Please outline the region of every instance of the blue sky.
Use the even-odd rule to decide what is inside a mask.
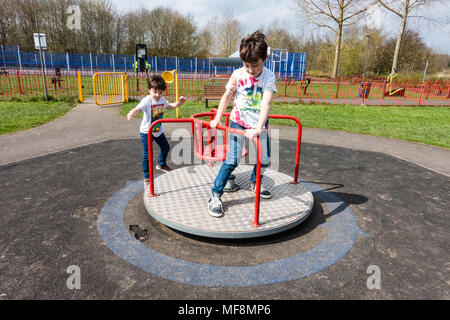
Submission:
[[[232,9],[235,17],[243,25],[245,33],[250,33],[261,27],[268,27],[275,19],[295,34],[299,34],[299,30],[312,30],[312,25],[298,13],[290,0],[229,0],[225,1],[205,0],[153,0],[149,1],[139,0],[110,0],[119,11],[124,12],[144,7],[151,9],[161,6],[171,7],[183,14],[191,14],[195,23],[200,27],[204,26],[208,20],[219,16],[227,9]],[[424,11],[426,15],[441,22],[438,26],[431,25],[417,19],[411,19],[408,26],[419,32],[426,44],[433,48],[435,52],[440,53],[450,54],[450,0],[440,0],[435,6]],[[372,12],[372,25],[377,25],[396,36],[400,25],[400,19],[385,10]],[[324,31],[315,30],[319,33]]]

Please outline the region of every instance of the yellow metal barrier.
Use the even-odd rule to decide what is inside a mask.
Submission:
[[[178,102],[179,98],[178,79],[178,73],[176,69],[175,69],[171,71],[167,71],[163,72],[162,76],[165,82],[168,83],[172,83],[174,80],[175,82],[176,98],[176,102]],[[176,117],[179,118],[180,118],[180,114],[178,106],[176,109]]]
[[[79,95],[79,99],[80,103],[83,103],[83,92],[82,88],[83,89],[81,77],[81,73],[82,72],[78,71],[78,83]]]
[[[114,104],[118,103],[122,103],[128,100],[128,96],[126,78],[126,73],[120,72],[108,73],[97,73],[93,75],[93,87],[95,103],[100,106]]]

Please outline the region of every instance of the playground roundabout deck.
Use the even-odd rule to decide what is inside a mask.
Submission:
[[[300,183],[292,184],[292,177],[280,172],[268,169],[264,174],[262,185],[273,192],[272,199],[263,199],[260,203],[259,228],[251,224],[253,218],[255,193],[250,190],[250,177],[253,166],[243,165],[238,166],[234,173],[236,177],[236,183],[241,189],[236,192],[225,193],[222,197],[225,214],[222,218],[214,218],[209,215],[207,205],[210,194],[210,189],[219,170],[220,166],[211,167],[206,164],[194,166],[187,166],[158,176],[155,180],[159,197],[151,197],[147,188],[144,193],[144,203],[149,214],[162,223],[174,229],[196,235],[217,238],[248,238],[266,236],[287,230],[296,226],[306,219],[312,211],[314,200],[312,193]]]

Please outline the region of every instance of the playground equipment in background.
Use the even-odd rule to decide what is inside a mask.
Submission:
[[[238,192],[228,192],[223,197],[225,212],[225,216],[219,219],[208,216],[207,204],[210,193],[210,189],[218,172],[219,167],[205,164],[182,167],[160,175],[154,179],[153,148],[149,148],[149,168],[150,184],[146,188],[143,196],[144,204],[149,214],[157,220],[167,226],[180,231],[202,236],[217,238],[246,238],[259,237],[284,231],[294,227],[304,221],[312,211],[314,200],[313,195],[298,179],[302,127],[300,121],[293,116],[281,115],[270,115],[269,118],[276,118],[294,120],[298,126],[297,144],[294,171],[294,178],[283,173],[267,168],[264,174],[264,184],[261,180],[261,164],[262,152],[259,137],[254,137],[252,142],[256,145],[256,192],[250,191],[250,175],[253,169],[253,165],[240,164],[233,173],[232,180],[237,180],[242,189]],[[194,146],[194,156],[203,161],[225,161],[227,148],[227,133],[245,136],[245,131],[219,125],[214,129],[210,128],[209,124],[216,114],[216,110],[212,108],[212,112],[208,112],[196,114],[186,119],[161,119],[156,121],[150,126],[149,131],[155,126],[163,122],[182,123],[191,123]],[[276,196],[269,200],[260,201],[260,193],[261,183],[273,189]],[[230,113],[223,113],[226,118],[224,123],[228,125]],[[152,146],[153,137],[149,133],[148,142]],[[155,191],[154,183],[158,183],[158,195]],[[218,131],[223,131],[223,136],[216,135]],[[260,217],[260,208],[263,213]],[[250,201],[254,197],[255,201]]]
[[[179,95],[178,76],[178,71],[175,69],[171,71],[164,71],[162,74],[162,76],[164,80],[167,84],[169,84],[175,81],[176,101],[177,103],[179,99]],[[177,106],[176,111],[176,117],[179,118],[180,116],[179,108]]]
[[[94,99],[96,104],[100,106],[121,103],[128,101],[127,74],[123,72],[114,72],[110,73],[104,72],[106,73],[95,73],[93,76],[93,85]]]
[[[145,72],[146,76],[147,84],[147,89],[149,89],[149,77],[148,75],[151,68],[151,66],[147,61],[147,46],[144,44],[136,44],[136,48],[135,61],[133,65],[133,68],[136,74],[136,85],[138,92],[139,90],[139,85],[138,72]]]
[[[61,89],[61,82],[63,81],[61,72],[61,68],[59,67],[55,67],[55,77],[54,75],[51,79],[51,83],[54,85],[54,89],[57,90],[57,85],[58,83],[58,88]]]
[[[308,86],[310,85],[312,79],[310,78],[306,78],[305,80],[306,83],[301,82],[301,84],[303,87],[303,94],[306,95]]]
[[[394,78],[399,74],[395,73],[391,73],[387,78],[386,83],[387,86],[388,84],[388,90],[384,92],[384,96],[388,96],[387,97],[391,96],[395,96],[404,97],[405,93],[405,87],[398,87],[394,89],[392,89],[392,83]]]

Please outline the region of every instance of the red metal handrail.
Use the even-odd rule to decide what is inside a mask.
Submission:
[[[151,197],[158,196],[160,195],[154,193],[153,164],[153,150],[152,146],[153,138],[152,131],[153,127],[160,123],[167,122],[180,123],[184,122],[188,122],[192,123],[192,119],[187,118],[189,119],[183,118],[185,119],[160,119],[152,123],[148,131],[148,145],[149,167],[149,180],[150,192],[149,196]]]
[[[269,115],[269,118],[283,119],[288,120],[292,120],[296,122],[298,127],[297,140],[296,155],[296,159],[294,167],[294,181],[290,183],[292,184],[298,184],[298,174],[300,157],[301,145],[302,131],[302,127],[301,123],[299,119],[293,116],[287,115]],[[228,126],[229,118],[231,113],[226,112],[222,115],[226,117],[226,126]],[[198,115],[206,116],[210,114],[211,113],[201,113],[194,116],[200,116]],[[216,113],[218,109],[212,108],[211,111],[212,113]],[[225,134],[225,138],[226,140],[226,136]],[[225,139],[225,143],[226,145],[226,141]]]
[[[194,135],[194,121],[210,129],[210,122],[196,118],[209,116],[211,120],[213,115],[217,112],[213,109],[209,112],[201,113],[192,115],[191,118],[177,119],[161,119],[152,123],[148,131],[149,174],[149,185],[150,189],[149,193],[149,197],[160,196],[154,192],[153,156],[153,150],[152,146],[153,138],[152,131],[153,127],[160,123],[166,122],[167,123],[191,123],[193,137]],[[257,160],[255,200],[255,208],[254,219],[251,224],[255,227],[259,227],[260,200],[261,178],[261,145],[259,137],[254,137],[252,141],[256,144],[257,150]],[[293,184],[298,184],[298,174],[301,146],[302,126],[298,118],[287,115],[269,115],[270,118],[274,118],[292,120],[296,122],[298,126],[296,157],[294,169],[294,181],[290,182]],[[245,137],[245,131],[233,128],[227,126],[217,125],[216,129],[241,135]],[[210,158],[206,159],[201,149],[197,155],[194,149],[195,155],[204,160],[211,160]],[[226,124],[228,124],[230,113],[223,113],[226,118]]]
[[[290,183],[292,184],[298,184],[298,174],[300,157],[301,147],[302,130],[302,126],[300,120],[297,118],[293,116],[287,115],[269,115],[269,118],[274,118],[281,119],[292,120],[296,122],[298,127],[297,136],[296,157],[294,168],[294,181]]]

